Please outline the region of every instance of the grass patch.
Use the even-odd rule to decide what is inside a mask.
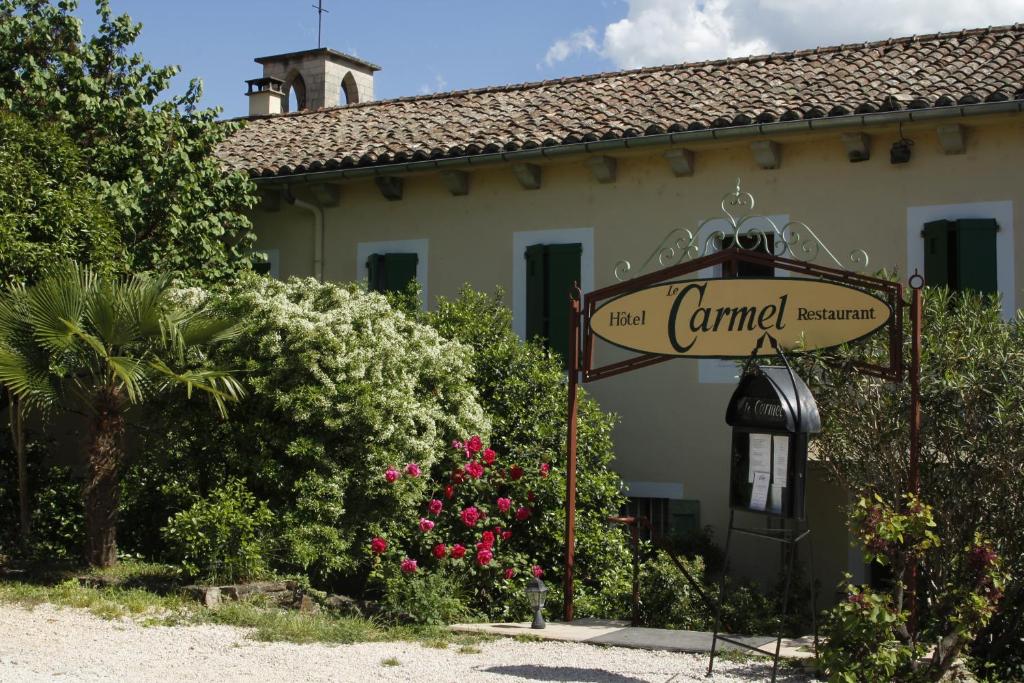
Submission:
[[[30,608],[43,604],[86,609],[96,616],[108,619],[132,617],[143,626],[169,626],[208,623],[252,629],[251,638],[264,642],[323,643],[346,644],[360,642],[402,641],[418,642],[428,648],[445,649],[451,644],[471,649],[475,644],[494,637],[480,634],[451,632],[444,626],[411,626],[391,625],[371,619],[338,616],[329,612],[308,613],[268,606],[263,596],[240,602],[225,602],[215,609],[209,609],[173,591],[167,593],[127,586],[156,576],[169,581],[174,573],[166,566],[123,562],[114,571],[91,574],[64,572],[63,576],[118,578],[117,585],[110,586],[105,579],[96,587],[84,586],[76,577],[46,584],[35,575],[29,580],[0,580],[0,603],[15,604]]]
[[[481,649],[473,645],[463,645],[458,649],[459,654],[481,654]]]
[[[382,666],[393,667],[400,666],[401,662],[397,658],[393,657],[389,657],[382,660],[381,663]]]

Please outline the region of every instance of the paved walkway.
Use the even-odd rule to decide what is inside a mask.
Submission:
[[[694,653],[710,653],[713,634],[708,632],[631,627],[628,622],[591,619],[579,619],[570,623],[548,622],[546,629],[532,629],[529,622],[504,624],[496,623],[458,624],[451,627],[453,631],[474,632],[505,636],[532,636],[541,639],[644,649]],[[783,639],[780,655],[787,658],[813,658],[813,637],[808,636],[798,639]],[[729,636],[735,639],[757,648],[766,655],[774,655],[777,638],[766,636]],[[736,645],[719,641],[718,650],[750,651]]]

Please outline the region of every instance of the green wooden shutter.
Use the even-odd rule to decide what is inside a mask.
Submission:
[[[970,289],[985,294],[992,294],[998,292],[996,258],[996,235],[998,228],[996,221],[991,219],[964,219],[956,221],[957,238],[956,242],[958,273],[958,288],[962,290]]]
[[[368,280],[367,285],[369,290],[379,292],[385,290],[384,277],[386,270],[384,254],[371,254],[368,258],[366,265],[367,266]]]
[[[414,253],[371,254],[367,260],[368,286],[369,291],[386,292],[403,292],[410,281],[415,280],[418,262],[418,255]]]
[[[926,223],[923,230],[924,246],[924,259],[925,269],[924,276],[927,284],[931,286],[951,286],[949,265],[950,259],[950,238],[953,228],[951,221],[939,220]]]
[[[384,284],[384,291],[395,292],[403,292],[408,284],[416,279],[418,257],[417,253],[389,253],[384,256],[385,265]]]
[[[550,348],[560,354],[564,361],[568,361],[570,325],[569,306],[572,287],[580,282],[582,244],[570,244],[548,245],[547,250],[547,265],[548,275],[547,279],[546,304],[548,322],[546,334]]]
[[[546,247],[542,245],[533,245],[527,247],[525,255],[526,263],[526,338],[532,338],[538,336],[546,337],[545,312],[544,308],[545,298],[545,263]]]
[[[683,537],[700,532],[700,500],[669,500],[670,530],[671,534],[676,537]]]

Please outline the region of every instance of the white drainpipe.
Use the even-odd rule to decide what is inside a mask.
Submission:
[[[323,282],[323,263],[324,229],[325,220],[323,207],[313,203],[307,202],[294,196],[289,187],[286,192],[287,200],[293,205],[313,213],[314,218],[313,257],[313,275],[319,281]]]

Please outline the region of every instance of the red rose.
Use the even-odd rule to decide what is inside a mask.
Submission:
[[[434,546],[432,552],[435,558],[439,559],[443,559],[447,553],[447,549],[444,543],[439,543]]]
[[[486,566],[492,561],[493,557],[493,552],[488,548],[483,548],[478,550],[476,558],[477,564],[480,566]]]
[[[470,438],[466,444],[467,449],[472,453],[476,453],[480,451],[482,447],[482,441],[480,437],[475,435]]]
[[[432,499],[428,505],[428,510],[432,515],[437,516],[441,512],[443,508],[443,504],[441,500],[437,499]]]
[[[479,479],[484,473],[484,466],[479,462],[474,460],[468,463],[465,467],[465,472],[467,474],[475,479]]]
[[[417,566],[417,562],[415,559],[405,558],[401,563],[400,567],[402,572],[407,574],[416,572],[418,567]]]
[[[457,559],[463,558],[467,550],[463,545],[459,544],[454,544],[450,550],[450,557]]]
[[[524,471],[522,467],[515,465],[510,470],[510,478],[514,481],[520,479],[524,475]]]
[[[444,487],[444,494],[445,498],[449,500],[453,497],[454,493],[454,486],[449,484]]]
[[[495,537],[493,533],[489,531],[484,531],[481,536],[481,541],[485,547],[489,548],[493,546],[495,539]]]
[[[506,568],[504,571],[504,577],[507,581],[511,579],[516,575],[515,568]]]
[[[501,513],[507,513],[511,507],[512,503],[512,499],[505,497],[499,497],[496,502],[498,508]]]
[[[527,519],[531,516],[532,512],[530,508],[524,507],[520,507],[516,510],[515,517],[518,521],[523,521]]]
[[[501,535],[503,541],[508,541],[512,536],[513,535],[511,531],[503,531]]]
[[[460,514],[461,519],[466,526],[473,527],[480,520],[480,512],[475,506],[470,506],[463,509]]]
[[[381,537],[374,537],[371,542],[371,548],[372,552],[378,555],[384,553],[387,547],[387,541]]]
[[[464,470],[460,465],[453,472],[452,479],[453,483],[457,484],[461,484],[465,481]]]
[[[394,483],[400,476],[400,472],[393,467],[389,467],[385,472],[385,478],[388,483]]]
[[[544,571],[539,565],[534,565],[531,570],[533,575],[538,578],[543,576]]]
[[[542,477],[547,477],[549,474],[551,469],[550,464],[546,463],[541,463],[540,468],[540,473]]]
[[[492,449],[488,448],[483,451],[481,458],[488,465],[494,464],[496,457],[496,453]]]
[[[533,502],[536,500],[536,496],[534,492],[530,491],[527,495],[527,498],[529,502]]]

